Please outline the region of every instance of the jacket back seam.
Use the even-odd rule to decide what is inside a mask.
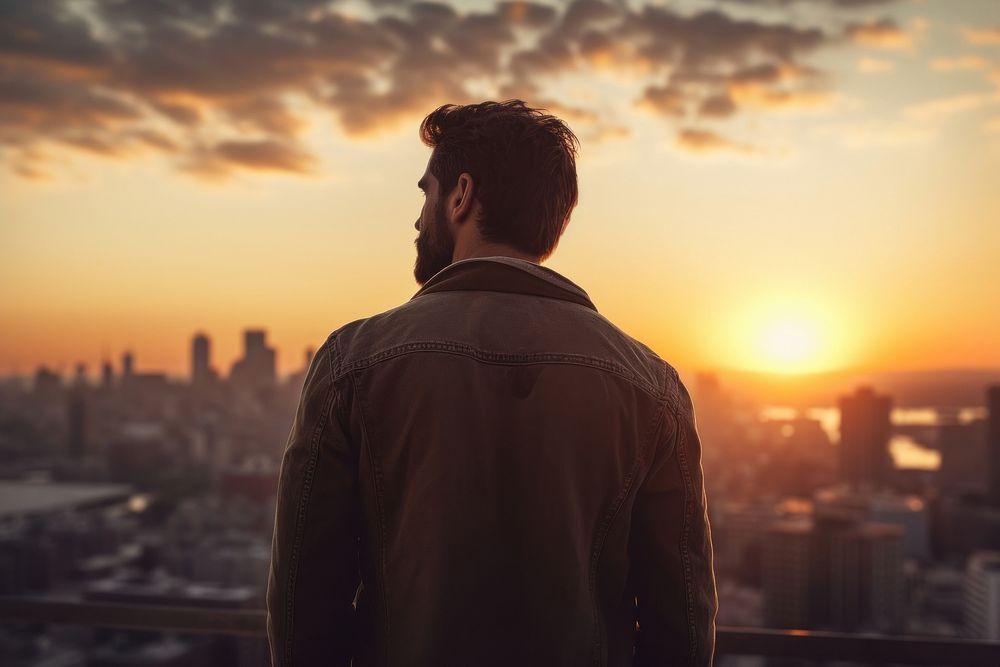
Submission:
[[[665,412],[667,389],[667,367],[664,365],[664,374],[663,389],[657,402],[658,406],[655,414],[642,438],[643,443],[619,494],[598,530],[593,543],[589,586],[594,613],[595,629],[594,662],[598,665],[602,665],[601,654],[602,645],[606,644],[606,629],[602,621],[597,591],[598,569],[609,529],[631,492],[636,476],[647,460],[651,437],[656,431]]]
[[[376,514],[378,529],[378,563],[376,575],[379,580],[375,588],[378,591],[382,609],[384,640],[382,647],[384,665],[388,665],[389,626],[388,601],[388,594],[386,588],[386,566],[387,558],[386,551],[387,533],[384,514],[383,483],[382,473],[367,427],[367,421],[365,416],[364,401],[359,389],[355,374],[352,370],[349,374],[357,399],[363,439],[367,451],[372,474],[372,482],[375,493]]]
[[[440,352],[469,357],[486,363],[527,365],[538,363],[560,363],[590,367],[609,372],[621,377],[653,398],[660,399],[662,392],[624,367],[604,359],[587,355],[564,353],[512,353],[488,351],[460,343],[429,341],[422,342],[401,344],[356,360],[344,363],[335,373],[334,380],[347,373],[372,367],[382,362],[413,352]]]

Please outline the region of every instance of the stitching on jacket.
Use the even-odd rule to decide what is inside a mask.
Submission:
[[[687,432],[682,426],[681,417],[675,412],[679,433],[677,449],[677,459],[683,482],[684,507],[682,523],[682,532],[679,546],[684,573],[688,625],[689,647],[688,661],[694,665],[697,652],[697,627],[695,617],[693,583],[693,571],[690,552],[690,530],[693,517],[694,491],[687,456]]]
[[[643,442],[631,470],[626,477],[623,487],[612,505],[612,508],[599,527],[593,543],[589,585],[594,614],[595,629],[594,660],[595,664],[600,665],[600,648],[606,641],[606,630],[601,622],[596,586],[599,563],[610,527],[628,496],[638,472],[645,464],[652,435],[656,432],[661,420],[665,413],[665,400],[657,400],[658,406],[655,415],[642,438]],[[667,391],[667,386],[665,381],[659,398],[665,398]]]
[[[660,397],[660,392],[648,382],[624,366],[604,359],[587,355],[564,353],[516,353],[487,351],[462,343],[442,341],[421,341],[396,345],[360,359],[344,364],[338,372],[338,377],[345,373],[369,367],[386,360],[411,352],[434,351],[450,353],[471,357],[489,363],[502,363],[527,364],[545,362],[567,363],[597,368],[619,375],[655,398]]]
[[[385,663],[388,664],[389,627],[388,598],[386,587],[386,564],[387,558],[386,551],[387,533],[384,514],[383,483],[382,473],[373,449],[372,442],[368,432],[363,399],[357,385],[356,376],[352,369],[350,376],[355,394],[358,398],[359,411],[363,435],[372,471],[372,480],[375,493],[377,519],[379,530],[378,567],[378,576],[381,584],[377,587],[381,594],[383,618],[384,641],[382,649],[385,657]]]
[[[286,622],[285,659],[288,665],[293,665],[293,634],[295,586],[308,503],[311,496],[312,485],[316,467],[320,442],[328,420],[334,397],[334,383],[330,380],[320,417],[311,438],[309,455],[304,476],[297,510],[292,549],[289,557],[288,596],[286,604]],[[328,357],[331,372],[333,367],[332,362]],[[329,337],[324,347],[330,342]]]

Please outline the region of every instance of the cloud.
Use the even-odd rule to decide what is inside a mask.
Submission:
[[[242,169],[254,171],[272,171],[308,174],[314,171],[315,159],[302,148],[289,143],[266,139],[253,141],[226,141],[207,147],[200,147],[181,164],[181,169],[211,180],[220,180],[226,178],[236,169]]]
[[[857,64],[857,70],[862,73],[873,74],[884,73],[894,71],[897,64],[893,61],[866,57],[859,60]]]
[[[754,152],[754,148],[748,145],[733,141],[711,130],[700,128],[686,128],[679,131],[676,136],[676,144],[685,151],[695,153],[732,152],[747,153]]]
[[[924,19],[915,19],[912,23],[909,31],[899,26],[893,19],[887,18],[877,20],[848,24],[845,31],[847,36],[860,45],[892,50],[908,50],[914,48],[917,42],[930,25]]]
[[[959,71],[982,70],[990,68],[990,62],[978,56],[968,55],[950,58],[938,58],[930,62],[930,68],[935,71]]]
[[[962,29],[962,34],[964,38],[969,44],[976,45],[1000,45],[1000,27],[974,28],[968,27]]]
[[[738,18],[718,9],[684,12],[668,6],[634,6],[611,0],[575,0],[569,4],[514,1],[469,11],[441,2],[379,2],[352,14],[349,6],[323,0],[232,2],[225,0],[78,2],[71,0],[40,0],[8,5],[0,25],[0,146],[10,167],[24,173],[41,172],[60,148],[120,159],[157,152],[187,173],[215,179],[235,170],[276,170],[295,174],[312,173],[319,163],[302,138],[316,112],[329,114],[348,135],[361,138],[414,122],[440,104],[479,101],[481,89],[495,90],[500,97],[516,96],[565,116],[584,137],[621,137],[623,124],[616,112],[550,94],[551,82],[577,74],[626,73],[635,86],[633,103],[676,127],[702,126],[747,114],[828,106],[836,101],[825,75],[806,62],[818,50],[842,37],[798,21]],[[801,0],[844,9],[888,3],[871,0]],[[855,27],[859,39],[875,39],[873,29],[891,37],[894,24],[884,21],[873,28]]]

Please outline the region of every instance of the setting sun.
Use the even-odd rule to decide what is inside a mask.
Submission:
[[[811,324],[801,319],[788,318],[770,323],[762,332],[760,343],[761,350],[767,361],[784,371],[794,371],[814,361],[818,351],[818,334]]]
[[[815,300],[794,297],[786,294],[757,302],[736,313],[727,327],[726,340],[719,342],[729,345],[731,357],[741,359],[740,367],[746,370],[771,373],[792,374],[823,372],[851,365],[856,352],[848,343],[850,326],[844,313],[836,312],[832,306]]]

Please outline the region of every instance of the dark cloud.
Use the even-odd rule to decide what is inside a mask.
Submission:
[[[225,141],[209,147],[199,147],[181,164],[181,168],[193,174],[213,180],[220,180],[229,176],[234,169],[243,169],[257,171],[274,171],[307,174],[314,171],[315,158],[301,148],[291,143],[268,139],[244,141]]]
[[[232,169],[267,169],[303,173],[315,169],[316,161],[298,142],[306,121],[296,110],[302,104],[329,111],[348,134],[363,135],[410,121],[446,102],[461,103],[481,99],[484,85],[502,98],[515,96],[564,116],[586,137],[622,137],[622,122],[579,101],[558,98],[546,90],[551,78],[599,69],[634,75],[642,92],[635,102],[677,126],[726,118],[747,111],[797,103],[825,85],[821,74],[802,61],[818,48],[841,38],[795,22],[740,19],[718,10],[685,13],[665,6],[632,7],[622,2],[579,0],[566,4],[507,1],[472,12],[440,2],[378,2],[362,15],[349,15],[350,5],[321,0],[98,0],[86,6],[66,0],[0,3],[0,146],[23,173],[41,173],[45,145],[63,145],[111,157],[128,157],[140,151],[162,151],[188,171],[215,178]],[[830,0],[841,7],[876,3],[872,0]],[[689,137],[678,141],[686,148],[707,145]]]

